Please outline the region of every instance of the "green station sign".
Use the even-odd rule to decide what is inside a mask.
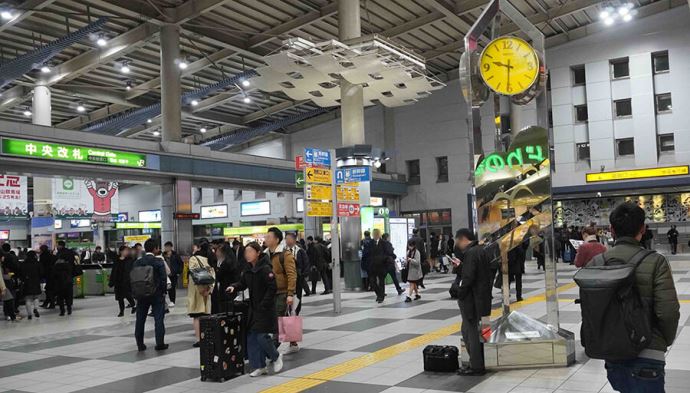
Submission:
[[[115,224],[115,229],[161,229],[161,222],[119,222]]]
[[[7,155],[25,158],[30,158],[53,161],[61,161],[112,166],[135,168],[145,168],[147,163],[146,154],[142,154],[101,148],[87,147],[22,139],[2,138],[2,154]]]

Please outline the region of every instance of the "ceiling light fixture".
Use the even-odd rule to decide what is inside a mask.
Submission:
[[[124,74],[126,74],[130,73],[131,69],[129,66],[129,62],[127,61],[123,61],[120,67],[120,71]]]
[[[247,104],[251,103],[252,100],[251,99],[249,96],[245,96],[243,99],[243,102]]]
[[[131,90],[133,86],[132,81],[126,81],[126,90]]]
[[[250,81],[246,79],[243,79],[241,82],[242,86],[245,87],[249,87],[250,85]]]
[[[80,113],[85,111],[86,110],[85,106],[81,103],[79,103],[76,108],[77,111],[80,112]]]
[[[153,134],[153,136],[157,136],[156,137],[160,136],[160,132],[158,131],[154,131]]]
[[[188,68],[189,64],[185,58],[182,58],[177,61],[177,62],[179,69],[184,70]]]
[[[637,10],[634,9],[634,4],[627,2],[629,3],[614,4],[611,6],[604,7],[599,14],[599,18],[606,26],[610,26],[619,21],[627,22],[631,21],[636,14],[637,14]]]
[[[191,101],[191,105],[193,106],[197,106],[199,103],[199,101],[195,99]]]
[[[604,20],[605,25],[609,26],[614,24],[614,19],[610,17]]]
[[[147,123],[150,123],[148,124],[152,123],[152,119],[147,119]]]
[[[628,22],[632,20],[632,14],[628,13],[624,15],[622,19],[623,19],[624,22]]]
[[[2,13],[0,13],[0,17],[1,16],[3,20],[11,20],[15,18],[15,17],[11,12],[6,10],[7,11],[2,11]]]
[[[23,111],[23,115],[26,117],[30,117],[32,116],[32,112],[27,108]]]
[[[102,32],[98,37],[96,41],[97,45],[101,47],[103,47],[107,45],[107,41],[105,36]]]
[[[45,74],[46,73],[50,73],[51,71],[51,70],[50,66],[46,65],[43,65],[40,70],[41,70],[41,72]]]
[[[206,133],[207,131],[208,130],[204,127],[202,127],[198,130],[202,133]]]

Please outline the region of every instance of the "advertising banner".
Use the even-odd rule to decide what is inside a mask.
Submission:
[[[72,219],[89,218],[95,221],[113,221],[113,214],[117,217],[119,203],[118,194],[118,182],[100,182],[90,179],[83,180],[68,178],[58,178],[52,180],[52,207],[53,217],[64,219]]]
[[[26,176],[0,175],[0,217],[29,217],[28,206],[27,186],[28,180]]]

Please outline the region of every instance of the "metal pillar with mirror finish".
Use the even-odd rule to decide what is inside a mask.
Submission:
[[[553,241],[551,173],[553,169],[553,139],[548,127],[544,35],[507,0],[492,0],[464,37],[465,50],[460,62],[460,78],[467,107],[471,179],[474,191],[471,215],[475,230],[489,252],[501,261],[502,277],[503,315],[491,324],[491,335],[484,345],[486,368],[494,369],[529,367],[567,366],[575,362],[574,334],[559,327],[556,266]],[[531,48],[539,61],[537,75],[527,90],[519,94],[501,93],[489,93],[490,84],[482,74],[480,54],[489,53],[487,43],[500,37],[501,21],[504,17],[515,24],[528,41],[520,41]],[[517,311],[511,311],[508,268],[508,254],[519,248],[543,249],[545,256],[545,283],[547,323],[535,320]],[[536,98],[536,124],[512,124],[512,131],[500,125],[501,119],[509,119],[515,123],[523,123],[528,120],[519,113],[520,106]],[[476,119],[484,105],[492,107],[497,120],[494,131],[483,133],[481,127],[483,123]],[[485,71],[494,66],[506,68],[509,87],[512,65],[492,58],[493,62],[481,63]],[[484,151],[481,136],[495,134],[495,152]],[[508,46],[492,48],[494,57],[500,51],[519,51]]]

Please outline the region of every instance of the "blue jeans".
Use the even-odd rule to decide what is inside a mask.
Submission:
[[[266,368],[266,358],[274,361],[278,358],[279,354],[274,344],[273,338],[268,333],[250,332],[249,331],[247,339],[247,348],[250,365],[254,369]]]
[[[157,295],[150,297],[137,299],[137,303],[135,331],[135,337],[137,345],[141,347],[144,343],[144,330],[148,312],[151,306],[155,324],[155,335],[156,345],[159,346],[164,344],[165,327],[164,325],[165,309],[165,300],[164,295]]]
[[[613,362],[607,361],[605,365],[607,372],[608,379],[613,389],[623,393],[664,393],[665,375],[665,362],[651,359],[638,358],[636,359],[619,362]]]

